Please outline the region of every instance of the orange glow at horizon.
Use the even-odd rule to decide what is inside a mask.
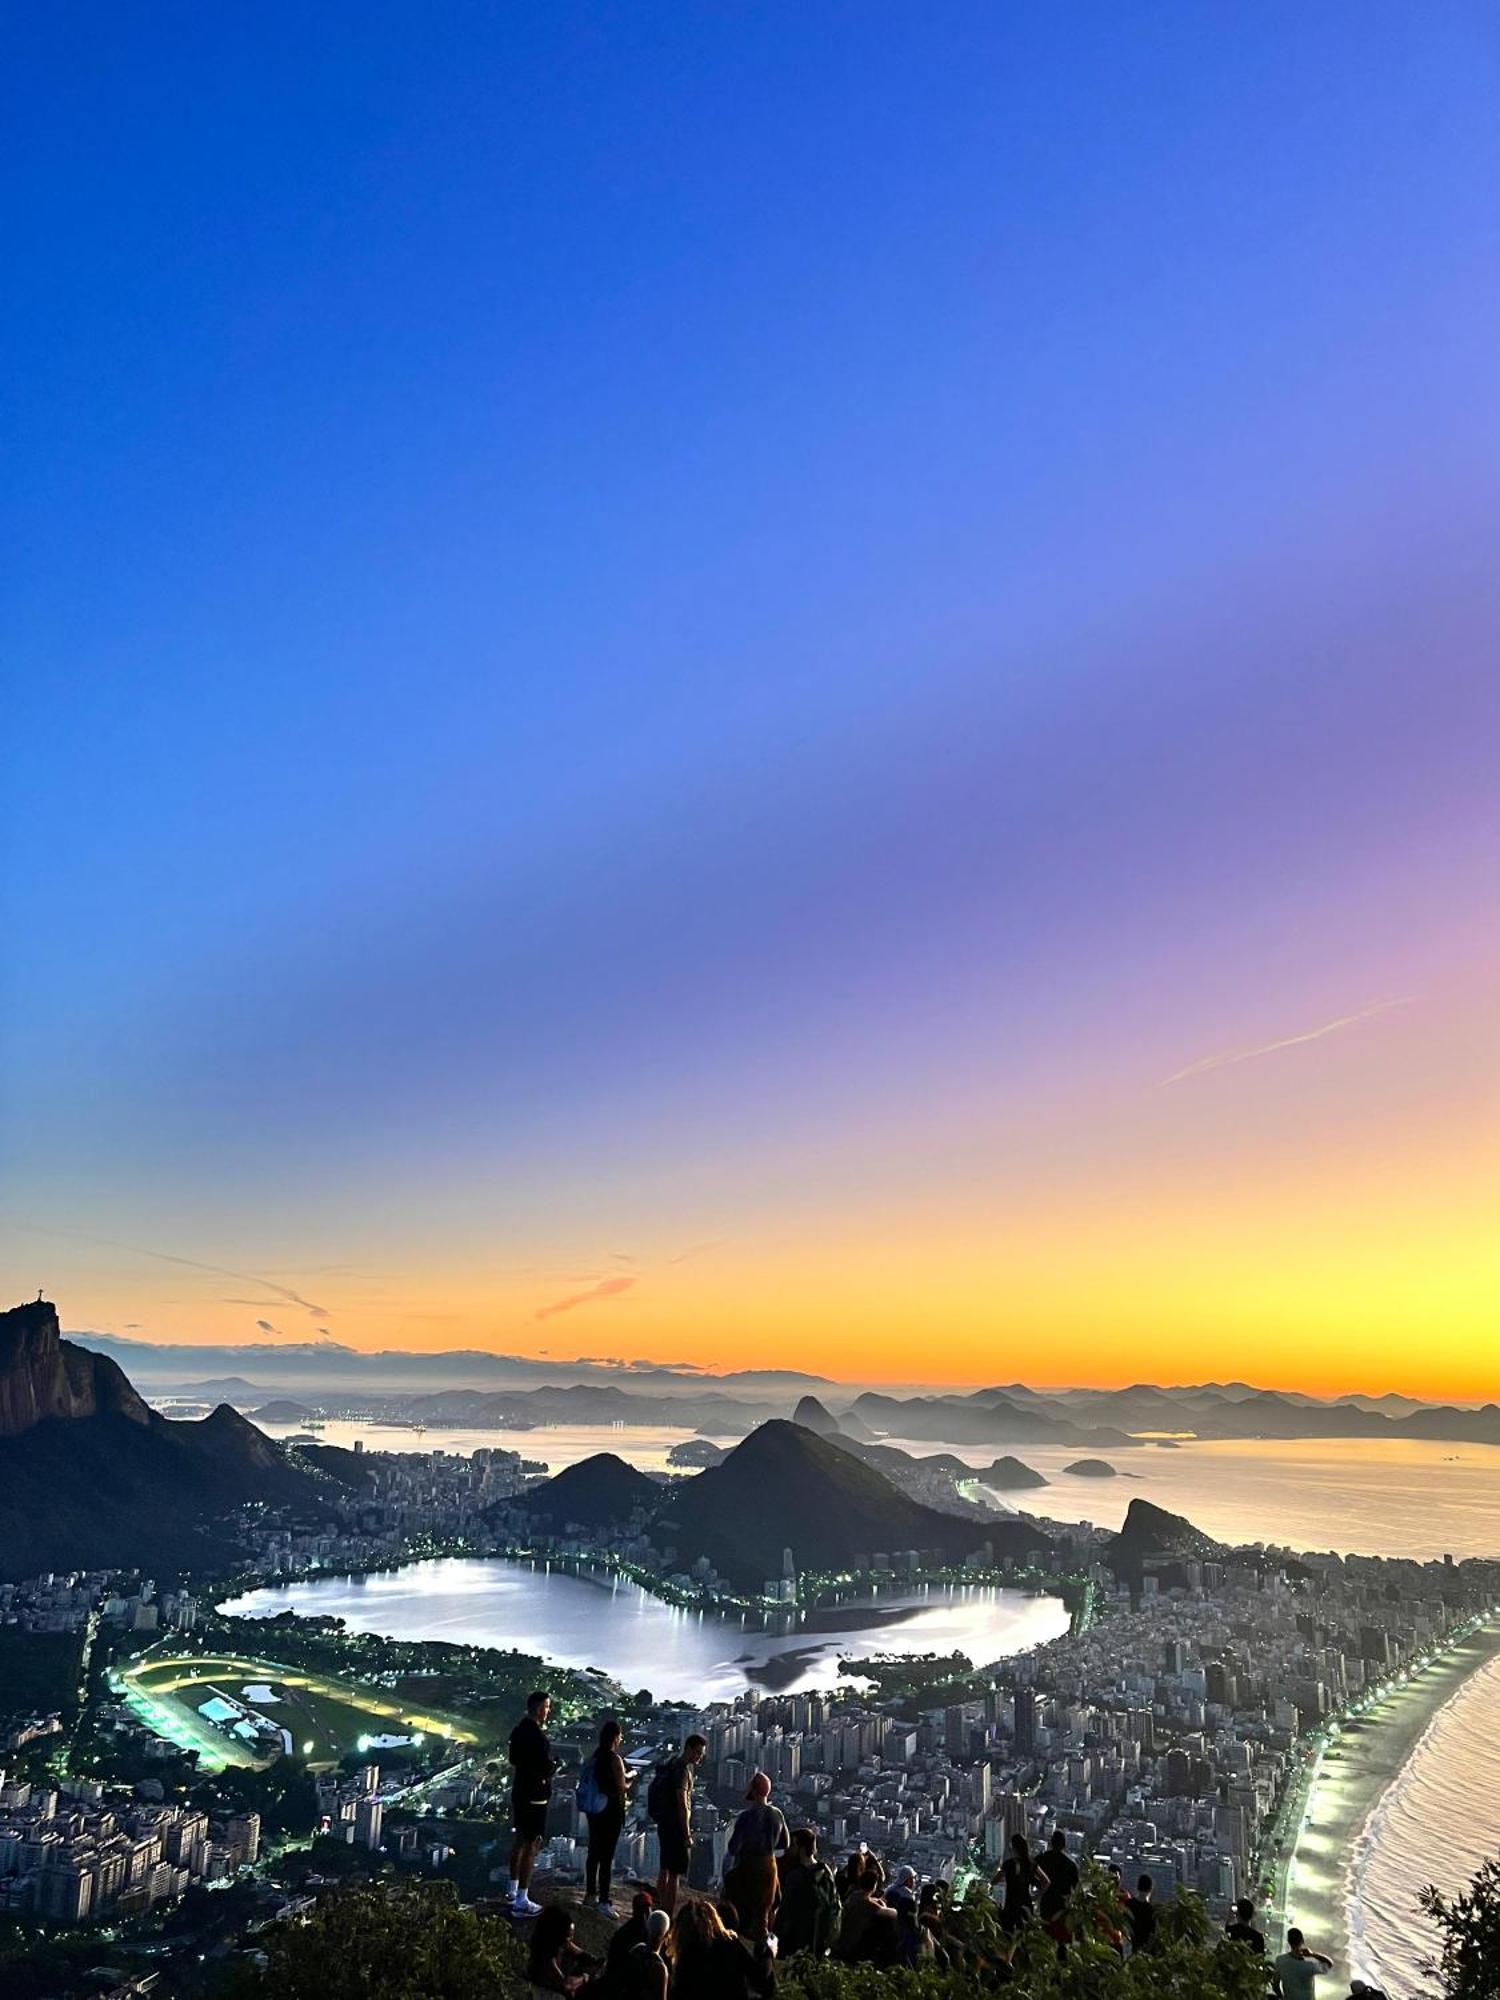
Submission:
[[[330,1338],[355,1349],[486,1350],[566,1365],[578,1359],[667,1362],[712,1372],[774,1366],[859,1384],[1094,1386],[1234,1380],[1317,1395],[1394,1392],[1474,1403],[1500,1397],[1500,1146],[1491,1107],[1494,1045],[1487,986],[1386,1016],[1371,1028],[1162,1087],[1095,1073],[1017,1105],[976,1088],[962,1105],[925,1103],[920,1126],[878,1117],[777,1135],[785,1158],[705,1150],[695,1178],[639,1175],[591,1190],[592,1248],[511,1224],[502,1240],[474,1222],[476,1212],[506,1213],[506,1191],[465,1181],[461,1201],[434,1192],[413,1243],[379,1215],[311,1216],[233,1249],[216,1240],[143,1250],[151,1219],[92,1235],[39,1231],[7,1262],[19,1298],[43,1276],[67,1327],[157,1342],[239,1345]]]

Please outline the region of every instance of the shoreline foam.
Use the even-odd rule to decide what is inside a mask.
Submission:
[[[1354,1883],[1364,1855],[1379,1836],[1379,1811],[1440,1715],[1478,1671],[1500,1656],[1500,1619],[1492,1618],[1444,1653],[1413,1680],[1387,1694],[1364,1715],[1345,1723],[1320,1760],[1288,1871],[1280,1923],[1299,1925],[1314,1948],[1332,1956],[1336,1974],[1343,1980],[1368,1974],[1350,1956],[1358,1947]],[[1269,1948],[1279,1951],[1283,1941],[1279,1929]]]

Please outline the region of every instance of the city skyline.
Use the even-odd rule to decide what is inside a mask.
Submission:
[[[787,1368],[870,1383],[1224,1381],[1479,1401],[1495,1393],[1500,825],[1490,34],[1480,10],[1334,6],[1301,18],[1227,10],[812,10],[795,19],[651,5],[577,24],[527,6],[429,33],[387,8],[227,20],[89,17],[86,55],[65,10],[15,24],[10,142],[27,309],[4,330],[15,397],[10,493],[27,495],[5,616],[14,757],[4,828],[0,1269],[15,1299],[44,1287],[70,1326],[163,1342],[293,1340]]]

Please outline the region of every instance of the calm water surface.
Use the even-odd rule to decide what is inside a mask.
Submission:
[[[1117,1527],[1132,1497],[1141,1496],[1188,1518],[1204,1532],[1231,1543],[1258,1541],[1303,1549],[1428,1559],[1442,1554],[1500,1556],[1500,1447],[1403,1440],[1237,1441],[1185,1443],[1173,1450],[1147,1444],[1092,1453],[1117,1467],[1114,1479],[1068,1477],[1063,1468],[1081,1455],[1072,1449],[1015,1447],[1013,1454],[1049,1479],[1047,1487],[996,1497],[1040,1516]],[[965,1446],[954,1453],[971,1463],[988,1465],[998,1453]]]
[[[236,1616],[267,1617],[283,1610],[344,1618],[351,1629],[402,1639],[435,1639],[523,1649],[576,1669],[598,1667],[629,1689],[648,1688],[659,1697],[700,1702],[731,1698],[749,1686],[793,1692],[835,1685],[840,1655],[960,1650],[982,1664],[1058,1637],[1068,1626],[1060,1599],[992,1588],[936,1589],[810,1615],[788,1632],[764,1632],[713,1614],[678,1610],[623,1580],[594,1578],[500,1558],[447,1558],[357,1578],[329,1578],[255,1590],[222,1607]]]

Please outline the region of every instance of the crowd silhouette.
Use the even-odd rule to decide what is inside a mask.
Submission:
[[[644,1803],[661,1851],[655,1890],[638,1886],[604,1953],[587,1951],[576,1939],[576,1905],[533,1903],[529,1890],[559,1763],[545,1734],[551,1700],[539,1689],[511,1737],[513,1825],[511,1915],[530,1921],[528,1975],[540,1991],[595,2000],[761,2000],[773,1990],[777,1961],[801,1955],[879,1967],[962,1966],[971,1954],[954,1925],[947,1882],[922,1882],[907,1864],[891,1870],[862,1841],[835,1866],[822,1854],[816,1829],[789,1825],[764,1771],[752,1775],[725,1847],[718,1895],[681,1893],[691,1867],[692,1792],[708,1745],[697,1733],[655,1768]],[[1157,1951],[1163,1934],[1151,1876],[1142,1872],[1128,1889],[1116,1869],[1109,1898],[1080,1898],[1081,1871],[1060,1828],[1039,1852],[1018,1832],[990,1881],[1002,1953],[1013,1955],[1028,1937],[1065,1959],[1087,1923],[1088,1934],[1124,1959]],[[619,1915],[612,1896],[614,1858],[629,1812],[633,1776],[623,1759],[621,1723],[608,1716],[580,1769],[575,1800],[589,1827],[583,1904],[613,1922]],[[1316,1982],[1331,1970],[1331,1961],[1291,1929],[1285,1951],[1271,1960],[1251,1901],[1240,1900],[1222,1934],[1225,1942],[1264,1960],[1267,1993],[1288,2000],[1314,2000]]]

